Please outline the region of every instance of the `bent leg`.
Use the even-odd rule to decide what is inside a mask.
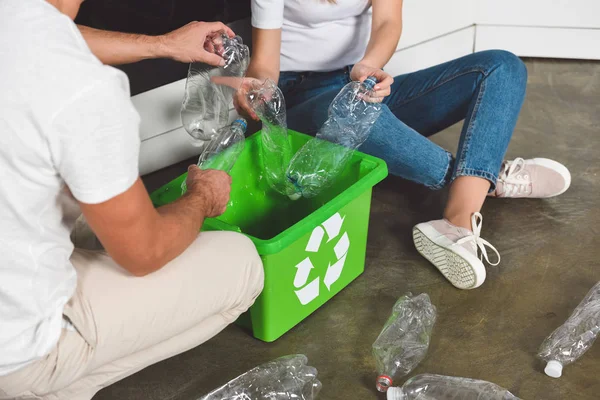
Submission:
[[[26,381],[20,385],[24,390],[16,397],[25,396],[28,392],[45,399],[89,399],[99,390],[152,364],[197,346],[214,336],[250,307],[263,288],[263,274],[262,263],[251,241],[242,235],[230,232],[205,232],[182,254],[160,270],[144,277],[134,277],[120,267],[104,252],[76,250],[71,260],[78,273],[77,292],[65,307],[64,314],[73,325],[65,330],[55,350],[45,358],[17,372],[13,379]]]

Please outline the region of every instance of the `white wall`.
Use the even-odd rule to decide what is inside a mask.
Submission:
[[[600,0],[404,0],[403,34],[397,50],[385,69],[393,75],[415,71],[477,51],[489,49],[503,49],[511,51],[520,56],[535,57],[592,59],[600,61]],[[191,145],[188,135],[182,127],[179,111],[184,91],[185,79],[135,96],[131,99],[142,116],[141,134],[142,140],[140,167],[141,173],[145,174],[175,163],[200,153],[201,149]],[[237,32],[241,32],[245,41],[249,43],[249,21],[241,21],[234,27]]]
[[[403,28],[402,37],[397,49],[402,49],[415,46],[419,44],[474,25],[475,13],[474,0],[404,0],[403,7]]]
[[[475,22],[476,26],[476,51],[495,48],[501,48],[511,51],[520,56],[536,57],[590,59],[600,59],[600,0],[476,0]]]
[[[475,24],[485,25],[522,26],[537,27],[586,28],[600,29],[600,1],[596,0],[475,0],[476,6]]]

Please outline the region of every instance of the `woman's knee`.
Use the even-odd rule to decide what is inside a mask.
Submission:
[[[511,52],[503,50],[490,50],[479,53],[486,61],[487,67],[490,69],[486,72],[489,74],[496,74],[504,80],[506,84],[514,87],[516,86],[524,89],[527,83],[527,68],[524,62],[517,56]]]

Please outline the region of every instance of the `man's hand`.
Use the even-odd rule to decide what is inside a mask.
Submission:
[[[186,182],[187,188],[186,195],[201,198],[205,213],[205,217],[216,217],[224,213],[229,203],[232,179],[227,173],[217,170],[202,170],[195,165],[191,165],[188,169],[188,174]]]
[[[184,63],[201,62],[216,66],[224,66],[224,60],[218,55],[214,53],[206,43],[216,32],[224,31],[230,38],[235,35],[231,29],[221,22],[191,22],[186,25],[176,30],[166,34],[160,37],[162,52],[164,56]]]
[[[355,81],[363,81],[370,76],[374,76],[378,82],[374,88],[374,94],[369,100],[373,102],[380,102],[392,92],[390,88],[394,80],[390,75],[379,68],[375,68],[362,63],[356,63],[352,69],[350,74],[350,78]]]

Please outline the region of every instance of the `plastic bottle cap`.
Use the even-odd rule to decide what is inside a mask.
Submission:
[[[561,363],[555,360],[550,360],[547,364],[544,371],[549,376],[554,378],[558,378],[561,377],[563,367]]]
[[[242,126],[244,130],[244,132],[247,128],[247,124],[246,120],[242,118],[239,118],[234,121],[234,125],[236,123]]]
[[[363,84],[369,89],[373,89],[377,82],[376,78],[374,76],[370,76],[363,81]]]
[[[402,388],[398,387],[390,387],[387,391],[387,400],[403,400],[405,396],[403,391]]]
[[[301,193],[296,193],[292,194],[288,195],[288,196],[291,200],[295,201],[301,198]]]

